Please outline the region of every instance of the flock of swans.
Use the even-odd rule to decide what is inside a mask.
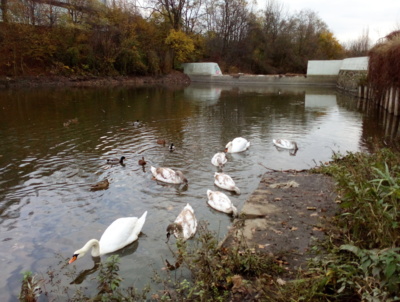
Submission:
[[[81,258],[91,250],[91,255],[95,257],[114,252],[136,241],[146,221],[147,211],[140,217],[125,217],[115,220],[104,232],[100,240],[94,239],[89,240],[83,247],[75,251],[69,263]],[[192,206],[188,203],[177,216],[174,222],[168,225],[167,230],[167,243],[171,234],[185,242],[196,234],[197,227],[197,221]],[[224,152],[218,152],[212,157],[211,162],[213,165],[221,169],[227,163],[226,153],[237,153],[246,151],[250,146],[250,142],[240,136],[227,143]],[[232,215],[234,218],[239,212],[225,193],[218,191],[207,190],[208,205],[218,211]],[[151,172],[154,178],[159,181],[170,184],[187,184],[188,180],[181,171],[176,171],[170,168],[164,167],[155,167],[151,166]],[[240,194],[240,190],[236,185],[234,181],[228,174],[221,172],[215,172],[214,177],[214,184],[222,189]],[[297,145],[295,142],[282,139],[273,140],[274,145],[280,148],[297,151]],[[106,179],[90,187],[93,190],[108,188],[109,183]],[[119,159],[111,159],[107,160],[107,164],[119,164],[124,165],[124,155]],[[143,166],[147,164],[143,157],[138,163]],[[176,149],[172,143],[169,147],[170,150]],[[162,144],[165,144],[164,139]]]

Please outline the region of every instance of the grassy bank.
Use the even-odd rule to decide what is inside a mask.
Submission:
[[[154,278],[149,286],[139,291],[133,288],[124,289],[120,287],[121,280],[118,274],[118,257],[112,256],[101,267],[98,279],[98,293],[93,297],[86,296],[81,292],[75,292],[70,301],[277,301],[398,301],[400,289],[400,258],[399,237],[400,157],[398,153],[387,149],[382,149],[373,154],[358,153],[334,154],[330,164],[315,168],[313,172],[327,174],[334,178],[339,196],[340,210],[334,218],[332,223],[326,225],[327,240],[314,247],[315,257],[309,260],[308,270],[298,272],[297,280],[285,281],[285,270],[279,261],[271,256],[259,253],[254,249],[239,242],[237,246],[230,248],[221,248],[214,234],[203,224],[200,229],[195,242],[189,245],[177,242],[174,260],[166,261],[166,270],[154,273]],[[26,273],[24,277],[21,293],[21,301],[35,301],[38,284],[42,283],[42,291],[56,281]],[[46,293],[50,301],[54,300],[53,293]],[[36,291],[30,294],[28,289]]]

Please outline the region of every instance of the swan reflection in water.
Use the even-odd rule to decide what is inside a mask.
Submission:
[[[92,268],[81,271],[78,275],[70,284],[80,284],[89,276],[96,272],[102,266],[101,263],[101,257],[92,257],[93,263],[94,264]],[[139,241],[136,241],[122,249],[117,252],[112,253],[108,254],[107,255],[106,262],[108,258],[109,257],[113,255],[118,255],[120,259],[121,258],[128,256],[134,253],[137,249],[139,245]]]

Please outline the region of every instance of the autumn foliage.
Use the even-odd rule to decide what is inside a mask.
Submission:
[[[146,75],[161,75],[180,68],[182,62],[217,62],[224,73],[236,71],[260,74],[279,73],[306,73],[308,59],[337,59],[343,57],[343,49],[325,23],[312,11],[302,11],[291,16],[282,14],[281,8],[275,0],[269,1],[265,11],[254,13],[246,0],[207,0],[203,1],[191,0],[150,0],[145,12],[138,7],[123,0],[107,1],[107,6],[96,0],[69,0],[65,2],[56,0],[2,0],[0,8],[0,76],[43,75],[83,76]]]
[[[394,31],[383,39],[384,40],[377,44],[369,51],[369,60],[368,81],[377,93],[379,95],[381,94],[389,88],[394,87],[400,87],[400,31]]]

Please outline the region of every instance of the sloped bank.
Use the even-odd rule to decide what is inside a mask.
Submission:
[[[312,245],[325,237],[325,228],[338,209],[336,201],[336,194],[334,190],[334,182],[331,177],[320,174],[314,174],[307,171],[289,171],[285,172],[268,172],[263,175],[258,187],[246,201],[240,213],[239,218],[235,220],[231,229],[222,244],[224,246],[229,246],[243,239],[248,246],[262,253],[267,253],[282,261],[294,278],[296,271],[304,265],[311,256],[309,252]]]
[[[190,84],[190,78],[181,72],[175,71],[169,74],[160,76],[117,76],[113,77],[79,76],[57,76],[51,75],[16,77],[4,77],[0,78],[0,88],[10,88],[33,87],[88,87],[111,86],[134,86],[153,85],[186,86]]]

